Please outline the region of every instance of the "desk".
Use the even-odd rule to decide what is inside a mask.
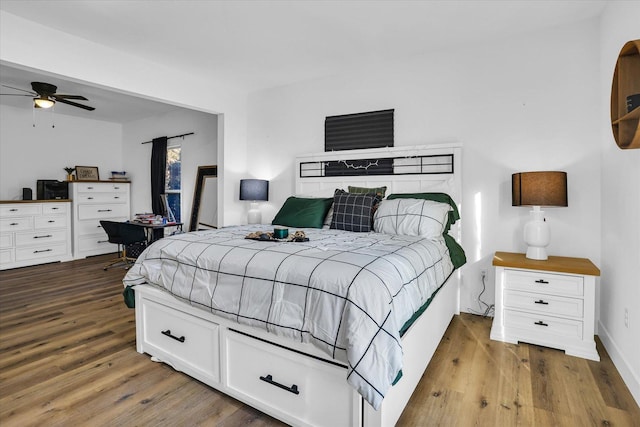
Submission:
[[[164,237],[164,229],[170,227],[177,227],[177,231],[182,232],[183,223],[152,224],[147,224],[134,221],[129,221],[129,223],[140,226],[145,228],[147,235],[148,242],[151,243]]]

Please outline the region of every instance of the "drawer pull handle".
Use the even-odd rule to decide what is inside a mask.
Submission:
[[[16,212],[19,210],[17,208],[13,208],[8,211],[12,212]]]
[[[278,387],[282,389],[297,395],[299,394],[298,386],[294,384],[290,387],[274,381],[272,375],[271,376],[270,374],[265,377],[261,376],[259,377],[260,379],[261,380]]]
[[[53,207],[50,209],[54,210],[58,210],[60,208],[56,207]]]
[[[19,225],[19,223],[10,223],[11,226],[15,226]]]
[[[109,241],[107,240],[99,240],[96,242],[100,244],[102,243],[106,243]]]
[[[110,212],[113,210],[109,209],[99,209],[98,212]]]
[[[540,300],[533,302],[536,304],[548,305],[549,303],[541,299]]]
[[[549,282],[542,279],[538,279],[540,280],[536,280],[535,283],[542,284],[548,284]]]
[[[94,187],[90,186],[88,186],[87,189],[90,190],[94,189]]]
[[[49,220],[46,222],[50,223],[54,223],[57,221],[53,220]]]
[[[182,343],[186,342],[185,341],[185,336],[177,337],[173,335],[172,335],[170,330],[166,330],[161,332],[162,334],[171,338]]]
[[[47,249],[43,250],[37,250],[33,252],[34,254],[39,253],[48,252],[53,250],[51,249]]]
[[[48,235],[35,236],[32,238],[36,239],[41,238],[47,238],[54,237],[50,234]]]
[[[95,198],[91,197],[86,198],[89,200],[93,200]]]
[[[537,321],[536,323],[535,321],[535,325],[544,326],[549,326],[549,325],[541,321]]]

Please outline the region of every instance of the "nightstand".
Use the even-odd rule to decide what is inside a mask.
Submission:
[[[513,343],[520,341],[564,350],[566,354],[599,361],[594,339],[595,309],[595,278],[601,274],[599,270],[589,259],[551,256],[545,261],[527,259],[523,253],[496,252],[493,261],[495,268],[495,313],[490,338],[495,340]]]

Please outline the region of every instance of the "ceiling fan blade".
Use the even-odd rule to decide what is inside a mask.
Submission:
[[[0,93],[0,95],[5,96],[19,96],[32,97],[35,95],[29,94],[8,94]]]
[[[96,110],[94,109],[96,108],[69,101],[64,99],[60,99],[56,98],[56,101],[62,103],[66,104],[80,108],[90,111]]]
[[[2,84],[1,86],[16,90],[22,91],[27,93],[31,95],[32,96],[37,95],[37,94],[31,91],[23,89],[10,86]]]
[[[54,94],[51,96],[57,99],[66,99],[85,100],[89,100],[85,97],[80,95],[74,95],[58,94]]]

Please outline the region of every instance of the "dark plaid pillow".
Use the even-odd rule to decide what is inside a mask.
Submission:
[[[336,190],[334,197],[333,211],[333,216],[330,228],[334,229],[357,232],[371,232],[373,208],[379,201],[379,197],[374,194],[359,194],[349,193],[342,190]]]

